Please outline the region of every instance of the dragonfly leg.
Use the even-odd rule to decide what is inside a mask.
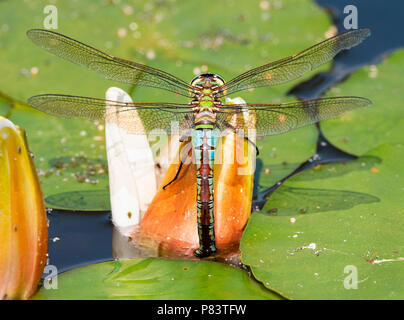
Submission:
[[[255,147],[256,151],[256,156],[260,155],[259,154],[259,150],[256,144],[247,137],[244,137],[244,139]]]
[[[184,159],[185,160],[181,159],[181,154],[180,157],[180,164],[176,173],[176,174],[172,180],[161,188],[163,189],[164,191],[166,187],[174,182],[178,177],[182,168],[184,163],[188,158],[188,154],[186,154],[186,158]],[[180,141],[181,142],[187,141],[186,140],[190,137],[185,135],[183,136],[181,136]]]
[[[254,146],[256,150],[256,156],[260,155],[259,154],[259,150],[256,144],[247,137],[242,137]],[[227,122],[225,121],[223,122],[226,127],[231,129],[235,132],[236,132],[236,128]]]
[[[175,176],[171,181],[162,187],[163,190],[165,190],[165,188],[171,184],[177,179],[182,168],[183,164],[182,160],[180,160],[180,164]]]

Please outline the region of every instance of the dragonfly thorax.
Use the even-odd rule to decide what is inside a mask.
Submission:
[[[191,81],[191,85],[194,90],[194,98],[191,104],[194,111],[195,121],[196,127],[208,125],[213,125],[216,119],[215,111],[221,106],[221,102],[216,96],[219,91],[220,87],[224,84],[224,80],[218,75],[213,73],[204,73],[197,76]]]

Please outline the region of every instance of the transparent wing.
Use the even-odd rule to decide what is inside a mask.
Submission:
[[[129,103],[93,98],[64,95],[46,94],[31,97],[27,102],[34,108],[52,115],[68,118],[75,117],[93,120],[106,120],[118,124],[119,127],[125,128],[130,132],[136,134],[180,134],[193,127],[194,117],[187,104],[161,103]]]
[[[217,125],[223,130],[229,127],[240,130],[242,134],[248,135],[248,130],[255,130],[257,136],[274,135],[289,131],[293,129],[324,120],[336,118],[342,115],[347,111],[371,105],[371,101],[365,98],[348,96],[346,97],[324,98],[320,99],[278,104],[252,104],[225,106],[221,108],[217,115]]]
[[[37,45],[58,56],[82,66],[86,67],[101,74],[108,79],[136,85],[153,87],[167,90],[187,97],[191,97],[192,88],[184,81],[166,72],[141,64],[115,57],[80,42],[58,33],[47,30],[37,29],[32,29],[27,32],[27,36]]]
[[[301,76],[306,72],[312,70],[322,64],[326,63],[342,50],[350,48],[357,45],[370,35],[370,29],[357,29],[340,34],[313,46],[301,52],[286,58],[255,68],[244,73],[231,80],[222,86],[219,96],[229,95],[235,92],[263,86],[271,86],[287,82],[295,79]]]

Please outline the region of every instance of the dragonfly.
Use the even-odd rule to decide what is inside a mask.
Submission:
[[[159,132],[170,134],[186,131],[186,137],[191,140],[197,167],[197,219],[199,247],[194,251],[194,255],[201,258],[210,256],[216,253],[214,219],[213,165],[218,138],[215,133],[230,130],[243,134],[249,141],[248,134],[252,129],[257,137],[278,134],[307,125],[341,116],[347,111],[371,105],[371,101],[365,98],[353,96],[333,97],[282,103],[266,103],[224,104],[222,99],[236,92],[257,88],[282,84],[300,77],[307,72],[329,61],[340,52],[357,45],[370,35],[370,29],[358,29],[345,32],[323,41],[291,56],[254,68],[239,75],[227,82],[219,75],[214,73],[203,73],[196,76],[188,83],[173,75],[161,70],[142,64],[113,56],[64,35],[49,30],[31,29],[26,34],[35,44],[60,57],[99,73],[108,79],[134,85],[163,89],[189,99],[183,103],[158,102],[133,102],[129,103],[95,98],[57,94],[41,94],[29,98],[28,103],[33,107],[49,114],[68,118],[75,117],[97,120],[105,120],[110,116],[111,105],[119,112],[136,110],[141,118],[141,122],[130,121],[125,116],[118,125],[127,128],[134,134],[149,134]],[[181,160],[177,173],[169,184],[175,181],[183,165]],[[171,123],[178,123],[174,130]]]

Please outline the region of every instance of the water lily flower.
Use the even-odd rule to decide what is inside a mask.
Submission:
[[[161,250],[182,255],[191,255],[198,245],[196,198],[196,167],[190,163],[184,165],[181,173],[176,182],[163,190],[162,186],[168,183],[176,174],[179,164],[179,151],[190,152],[190,144],[186,142],[180,144],[178,135],[169,137],[167,143],[161,148],[158,156],[153,159],[153,154],[146,137],[132,134],[129,128],[119,127],[117,119],[106,120],[106,135],[108,162],[110,175],[110,188],[113,223],[122,229],[139,243],[152,242],[149,247],[157,256]],[[250,216],[253,186],[253,176],[255,160],[255,137],[249,137],[250,143],[233,132],[227,132],[220,141],[216,152],[214,170],[214,207],[216,240],[218,249],[224,252],[237,248],[243,231]],[[131,103],[130,97],[120,89],[112,88],[107,91],[107,100],[116,100]],[[137,122],[139,118],[135,110],[118,113],[120,117],[131,117]],[[226,104],[235,104],[246,103],[241,98],[226,99]],[[239,114],[234,117],[248,116]],[[160,185],[157,189],[157,181]]]
[[[36,290],[46,263],[48,245],[47,222],[44,201],[34,164],[26,143],[24,131],[5,118],[0,117],[0,299],[28,299]]]
[[[222,138],[217,148],[215,156],[213,187],[214,191],[214,210],[216,247],[223,254],[237,250],[243,232],[251,213],[251,208],[255,159],[255,136],[249,137],[250,142],[240,137],[233,131],[229,131]],[[161,188],[175,176],[179,165],[178,161],[170,165],[164,178],[138,229],[133,233],[133,237],[139,241],[151,241],[154,246],[158,245],[159,253],[166,252],[170,255],[192,255],[193,251],[198,247],[199,241],[197,230],[196,187],[196,166],[189,163],[184,165],[181,173],[176,181],[164,190]],[[240,98],[226,100],[226,104],[241,104],[246,102]],[[186,147],[186,143],[182,143],[180,150]]]

